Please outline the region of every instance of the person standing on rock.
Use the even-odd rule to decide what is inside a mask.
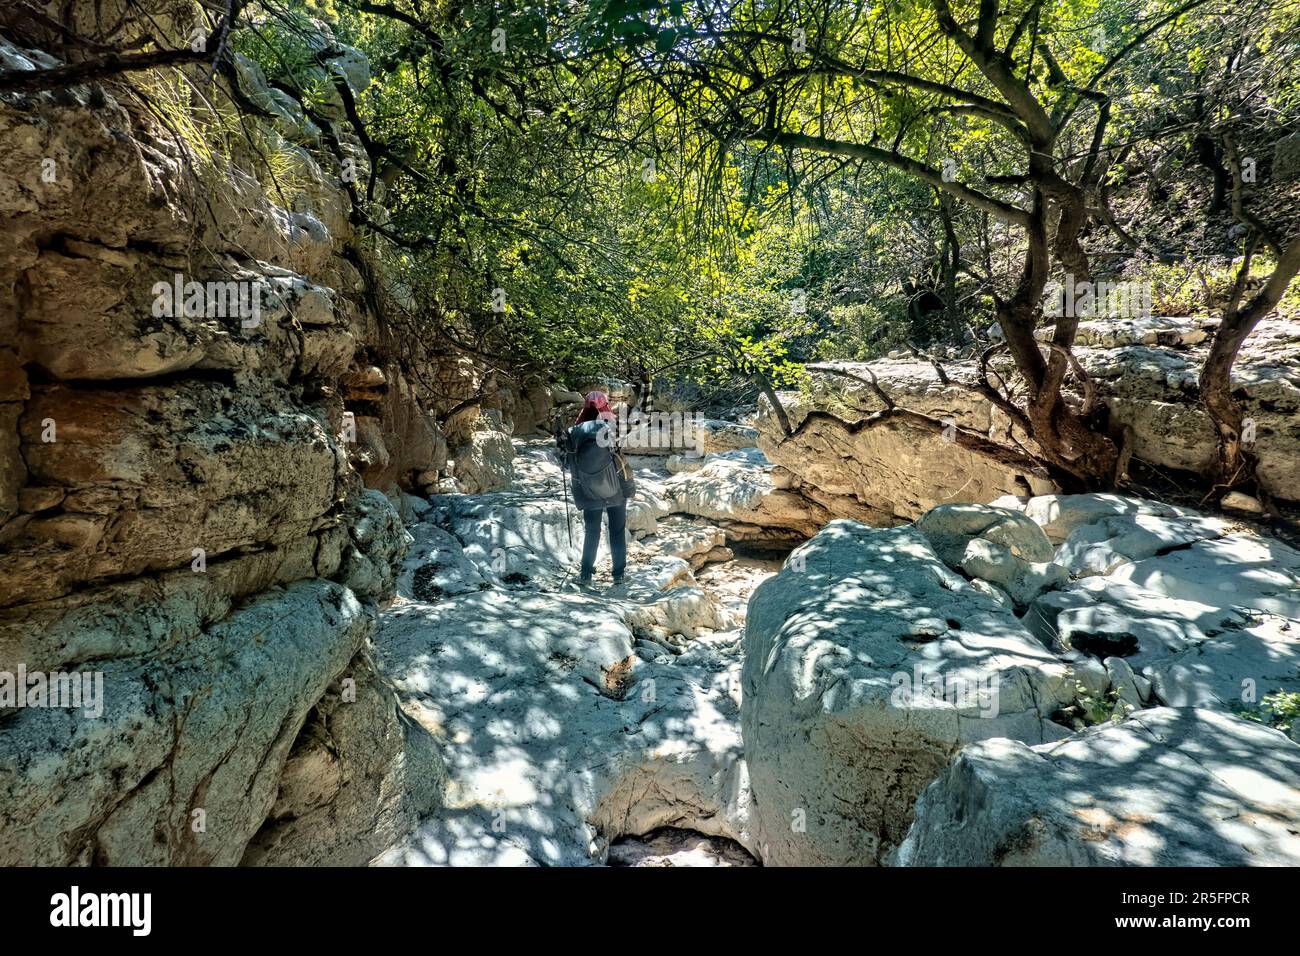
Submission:
[[[572,476],[572,493],[577,508],[583,512],[585,529],[579,585],[585,587],[591,585],[599,542],[603,514],[608,514],[609,538],[614,585],[620,584],[624,577],[627,552],[626,529],[626,504],[634,490],[631,473],[616,446],[615,415],[604,392],[592,391],[587,396],[574,426],[557,436],[562,467],[567,467]]]

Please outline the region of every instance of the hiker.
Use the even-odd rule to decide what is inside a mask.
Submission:
[[[591,584],[599,543],[602,515],[608,513],[609,538],[614,585],[622,583],[626,562],[626,503],[635,490],[630,470],[615,444],[615,415],[604,392],[593,391],[588,394],[573,427],[557,435],[562,467],[567,467],[572,475],[573,495],[576,506],[583,512],[585,531],[579,585],[585,587]]]

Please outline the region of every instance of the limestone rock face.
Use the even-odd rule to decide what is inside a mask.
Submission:
[[[1094,728],[1068,740],[1036,746],[1003,738],[968,747],[916,803],[915,820],[898,853],[897,864],[916,866],[1294,866],[1300,863],[1300,784],[1300,748],[1280,732],[1215,710],[1160,708],[1140,712],[1121,724]]]
[[[440,805],[446,782],[446,768],[431,736],[401,710],[393,706],[396,695],[391,685],[376,673],[370,660],[355,660],[346,677],[331,687],[310,713],[287,760],[267,822],[250,843],[241,862],[246,865],[295,865],[361,866],[404,837]]]
[[[823,508],[797,494],[775,487],[770,464],[760,452],[749,448],[707,456],[699,468],[675,474],[663,483],[663,490],[672,511],[692,515],[725,524],[732,540],[759,542],[800,541],[815,533],[831,517]]]
[[[305,581],[267,593],[191,640],[149,656],[99,661],[81,671],[102,673],[102,714],[97,717],[75,710],[27,707],[8,717],[0,743],[0,858],[4,865],[228,865],[237,863],[274,803],[281,771],[304,719],[332,682],[343,676],[373,629],[373,618],[350,591],[332,582]]]
[[[513,435],[530,435],[539,430],[550,433],[553,426],[554,401],[552,395],[552,388],[544,379],[535,376],[526,378],[509,391],[508,397],[509,401],[508,416],[513,424]]]
[[[835,515],[885,525],[910,520],[941,503],[989,503],[1001,496],[1042,496],[1055,490],[1047,480],[1004,456],[978,452],[944,439],[945,428],[970,430],[1012,451],[1016,443],[1033,448],[998,409],[959,383],[972,380],[975,368],[967,361],[946,364],[950,384],[944,385],[934,368],[924,361],[886,360],[808,366],[814,380],[809,394],[781,393],[795,434],[785,437],[765,399],[758,408],[759,446],[773,464],[790,476],[788,486]],[[1133,455],[1160,468],[1200,472],[1211,464],[1215,451],[1214,432],[1197,396],[1198,374],[1214,324],[1211,320],[1149,319],[1082,322],[1075,354],[1094,380],[1116,428],[1131,428]],[[1296,501],[1300,493],[1300,324],[1271,319],[1245,342],[1234,370],[1233,382],[1254,437],[1250,450],[1258,457],[1260,481],[1271,496]],[[871,419],[884,405],[866,381],[870,372],[896,404],[934,419],[933,426],[889,417]]]
[[[704,419],[703,450],[705,454],[711,454],[757,447],[758,430],[751,426],[713,419]]]
[[[1078,350],[1079,359],[1097,381],[1114,422],[1133,429],[1133,455],[1160,467],[1200,472],[1214,462],[1215,433],[1196,396],[1199,370],[1208,342],[1180,350],[1147,343],[1108,348],[1096,344]],[[1262,323],[1243,346],[1233,370],[1233,386],[1255,437],[1249,448],[1257,457],[1259,482],[1270,495],[1293,501],[1300,500],[1300,367],[1300,323],[1272,319]],[[1205,324],[1212,332],[1212,324],[1186,320],[1168,320],[1185,336]]]
[[[354,522],[349,528],[349,540],[341,554],[340,580],[364,600],[376,604],[385,603],[393,594],[395,587],[395,569],[399,567],[412,540],[388,498],[371,489],[357,499]]]
[[[443,430],[449,443],[457,443],[466,438],[483,410],[479,403],[462,404],[462,400],[480,394],[484,391],[483,382],[485,371],[467,356],[455,356],[431,363],[428,372],[435,393],[433,411],[443,419]]]
[[[431,410],[443,419],[442,430],[451,444],[460,445],[467,441],[485,413],[493,413],[497,418],[503,431],[523,437],[533,436],[539,429],[548,433],[553,430],[555,406],[574,402],[581,404],[584,398],[548,382],[536,373],[521,372],[513,379],[467,355],[446,355],[429,358],[421,377],[429,382],[432,393]],[[571,424],[576,409],[567,416],[565,424]]]
[[[837,363],[834,367],[861,376],[862,380],[817,371],[821,366],[812,365],[813,385],[809,394],[781,393],[780,397],[795,433],[785,437],[766,400],[760,401],[758,417],[759,447],[783,474],[786,487],[823,507],[829,514],[883,526],[910,520],[940,504],[966,502],[986,503],[1003,495],[1043,494],[1055,490],[1051,482],[1025,467],[1014,467],[979,454],[945,437],[945,429],[962,427],[1001,442],[1007,439],[1011,423],[983,398],[956,384],[943,385],[929,364],[882,359],[869,365],[883,387],[898,403],[935,419],[934,428],[897,418],[869,419],[884,406],[865,380],[866,372],[850,363]]]
[[[455,467],[454,475],[461,490],[467,494],[504,490],[512,486],[514,475],[513,465],[514,446],[510,435],[498,415],[490,414],[478,419],[464,442],[452,450]]]
[[[190,565],[197,548],[213,559],[239,548],[284,544],[313,532],[315,523],[348,494],[348,475],[333,437],[327,409],[305,407],[286,397],[247,395],[215,382],[193,379],[182,383],[113,390],[42,386],[33,393],[17,426],[31,484],[63,489],[59,510],[32,516],[0,557],[0,604],[58,597],[80,584]],[[55,441],[42,440],[52,426]]]
[[[60,92],[0,96],[0,348],[0,670],[102,683],[101,714],[70,707],[5,706],[0,744],[0,863],[235,864],[271,814],[276,830],[248,853],[250,861],[308,860],[334,852],[360,863],[381,848],[360,830],[397,837],[436,802],[440,777],[428,733],[399,719],[395,697],[378,688],[364,652],[409,540],[388,499],[364,484],[390,491],[445,462],[445,448],[425,402],[393,367],[378,368],[366,345],[379,339],[356,260],[340,254],[353,235],[336,159],[312,148],[322,132],[273,90],[252,62],[235,57],[241,92],[270,112],[261,132],[291,173],[269,190],[260,157],[241,139],[211,162],[182,143],[112,82]],[[17,71],[58,64],[52,57],[11,43],[10,19],[0,14],[0,64]],[[166,47],[186,42],[195,24],[164,17],[147,25],[128,15],[123,30],[143,29]],[[368,81],[363,58],[346,49],[320,69],[358,87]],[[61,11],[95,34],[117,6],[74,2]],[[223,76],[204,91],[218,109],[231,108]],[[205,134],[207,107],[181,103]],[[361,154],[359,142],[340,131],[343,149]]]
[[[963,745],[987,738],[1005,737],[1037,744],[1069,733],[1049,718],[1074,695],[1064,664],[1046,651],[1007,609],[974,589],[945,566],[922,534],[911,527],[877,531],[854,521],[836,520],[790,556],[782,573],[764,582],[751,598],[746,622],[742,722],[746,758],[754,796],[751,823],[762,861],[780,865],[882,864],[907,831],[914,800]]]
[[[348,446],[351,461],[367,486],[394,496],[402,489],[422,490],[421,475],[439,472],[447,463],[446,440],[419,390],[395,367],[385,372],[375,366],[353,366],[344,379],[342,393],[347,407],[353,410],[358,440]],[[378,416],[364,413],[378,410]]]

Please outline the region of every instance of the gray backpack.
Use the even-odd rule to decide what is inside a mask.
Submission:
[[[621,495],[622,489],[620,472],[611,449],[600,445],[598,441],[588,441],[581,446],[575,461],[573,473],[576,482],[580,484],[588,496],[595,499],[609,499]]]
[[[571,429],[567,436],[569,462],[574,481],[575,502],[582,508],[609,507],[623,503],[634,491],[630,472],[621,456],[606,439],[603,444],[601,435],[606,425],[589,422]]]

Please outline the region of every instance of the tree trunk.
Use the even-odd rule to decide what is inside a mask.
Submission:
[[[1119,453],[1113,441],[1091,425],[1062,400],[1061,391],[1070,366],[1068,359],[1080,319],[1068,313],[1057,318],[1049,356],[1045,360],[1034,334],[1051,264],[1044,213],[1045,198],[1039,193],[1026,235],[1029,245],[1021,280],[1014,297],[1000,306],[997,315],[1011,355],[1030,388],[1025,410],[1032,437],[1064,486],[1086,490],[1108,488],[1113,482]],[[1054,241],[1057,257],[1078,282],[1090,280],[1087,258],[1078,242],[1078,232],[1086,216],[1082,194],[1068,194],[1059,198],[1062,210]]]
[[[1296,238],[1285,247],[1275,269],[1262,289],[1241,308],[1233,308],[1224,316],[1216,333],[1200,377],[1200,394],[1202,402],[1215,427],[1218,441],[1218,454],[1212,477],[1218,487],[1224,492],[1249,483],[1253,477],[1253,467],[1242,440],[1243,413],[1232,394],[1231,371],[1242,344],[1261,319],[1275,308],[1292,280],[1300,270],[1300,238]]]
[[[958,308],[956,281],[961,252],[960,243],[954,227],[950,199],[940,192],[939,197],[939,213],[944,231],[944,243],[941,259],[947,322],[954,341],[959,341],[962,330]]]
[[[1230,176],[1221,159],[1221,151],[1208,134],[1200,133],[1193,138],[1193,151],[1199,163],[1211,171],[1213,178],[1213,190],[1210,209],[1211,214],[1219,213],[1225,209]]]
[[[751,374],[751,380],[768,400],[781,427],[784,436],[788,437],[794,432],[787,414],[773,386],[766,376],[759,373]]]

